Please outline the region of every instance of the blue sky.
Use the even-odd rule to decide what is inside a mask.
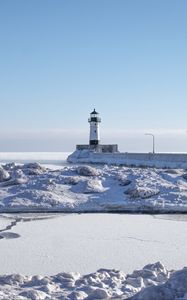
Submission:
[[[103,142],[117,142],[123,151],[149,151],[151,140],[143,134],[148,131],[154,132],[157,137],[157,151],[187,151],[187,134],[183,131],[187,130],[187,90],[186,86],[187,70],[187,20],[186,16],[187,0],[52,0],[34,0],[30,1],[20,0],[0,0],[0,105],[1,109],[0,128],[1,151],[72,151],[76,143],[87,142],[89,129],[87,121],[89,112],[95,107],[100,113],[102,118],[101,135]]]

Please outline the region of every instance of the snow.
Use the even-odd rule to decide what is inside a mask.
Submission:
[[[138,294],[131,298],[131,299],[136,300],[149,300],[153,299],[157,300],[178,300],[187,299],[187,268],[183,268],[185,269],[176,272],[172,272],[170,277],[164,284],[158,285],[153,285],[146,289],[144,289],[138,293]]]
[[[5,214],[1,215],[0,216],[0,233],[3,229],[4,231],[4,228],[10,224],[10,220],[12,220],[12,217]]]
[[[141,212],[187,212],[187,189],[186,170],[182,169],[170,169],[140,168],[106,165],[82,165],[62,164],[61,166],[55,165],[40,164],[36,162],[22,164],[12,163],[2,164],[0,168],[0,204],[0,212],[46,211],[77,212],[92,212],[96,211],[105,212],[124,212],[132,211]]]
[[[167,270],[159,261],[158,263],[146,265],[142,270],[136,270],[131,274],[126,274],[122,271],[106,269],[102,269],[90,274],[81,276],[79,273],[68,273],[62,272],[56,275],[48,276],[25,276],[17,274],[7,275],[0,276],[0,284],[1,286],[0,299],[5,300],[9,300],[18,299],[23,300],[27,299],[36,300],[54,299],[79,300],[114,299],[148,300],[172,300],[186,299],[187,291],[187,268],[176,272]]]
[[[46,275],[55,274],[62,271],[66,272],[77,271],[82,274],[91,273],[100,268],[117,269],[123,270],[126,272],[131,272],[135,269],[154,261],[162,261],[168,269],[178,269],[183,267],[186,263],[186,246],[187,222],[181,221],[169,220],[161,219],[161,217],[169,218],[170,216],[163,215],[155,217],[148,215],[106,214],[50,214],[52,213],[42,214],[38,213],[32,214],[6,214],[7,219],[9,216],[9,224],[8,229],[1,232],[0,235],[7,233],[16,234],[20,237],[7,236],[0,240],[1,255],[0,258],[1,274],[19,273],[29,275],[39,274]],[[179,218],[179,214],[172,217]],[[5,224],[2,229],[6,227]]]

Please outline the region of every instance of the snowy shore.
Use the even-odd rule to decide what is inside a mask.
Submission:
[[[6,275],[0,275],[0,300],[24,300],[28,299],[35,300],[55,299],[78,300],[114,299],[149,300],[178,300],[187,299],[187,267],[179,271],[168,271],[159,261],[158,263],[146,265],[142,270],[136,270],[131,274],[126,274],[122,271],[105,269],[101,269],[94,273],[82,276],[78,273],[65,273],[63,272],[53,276],[43,276],[39,275],[33,276],[26,276],[18,274]]]
[[[144,168],[133,168],[118,166],[108,166],[108,165],[92,167],[88,165],[79,165],[67,164],[60,167],[54,166],[47,167],[37,163],[18,164],[12,163],[0,165],[0,212],[54,211],[67,212],[143,212],[152,213],[187,212],[187,172],[183,169],[166,169]]]

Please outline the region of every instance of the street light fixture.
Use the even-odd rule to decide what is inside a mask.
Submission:
[[[153,142],[153,150],[152,152],[154,155],[155,151],[155,136],[151,133],[145,133],[145,135],[147,135],[152,136]]]

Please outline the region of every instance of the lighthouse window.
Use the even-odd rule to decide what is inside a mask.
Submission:
[[[96,123],[95,124],[96,126]]]
[[[96,134],[96,129],[95,132]]]

